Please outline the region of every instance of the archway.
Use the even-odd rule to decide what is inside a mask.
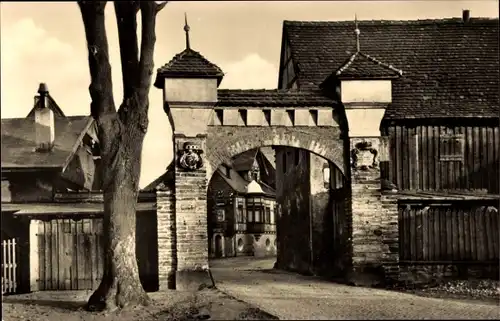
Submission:
[[[303,127],[299,128],[293,127],[252,127],[230,126],[214,126],[208,128],[208,132],[206,138],[206,146],[205,150],[207,178],[211,177],[214,170],[224,163],[229,163],[233,157],[248,150],[265,146],[285,146],[304,149],[324,158],[335,165],[344,176],[348,177],[349,169],[349,154],[346,150],[346,140],[342,138],[342,133],[340,127]]]
[[[348,232],[339,230],[348,226],[347,195],[346,181],[342,172],[335,164],[323,157],[307,149],[278,145],[272,145],[249,149],[234,155],[215,169],[208,182],[207,195],[207,212],[209,257],[218,258],[216,242],[222,233],[225,247],[223,256],[228,257],[250,256],[255,257],[277,257],[275,267],[305,273],[337,273],[348,264],[347,249]],[[266,163],[272,165],[273,177],[265,176]],[[274,154],[270,157],[261,151],[272,148]],[[243,145],[239,143],[238,148],[230,147],[226,150],[241,150]],[[295,140],[294,144],[299,145],[301,140]],[[255,188],[254,184],[259,187],[257,191],[249,189]],[[245,146],[256,146],[252,143]]]

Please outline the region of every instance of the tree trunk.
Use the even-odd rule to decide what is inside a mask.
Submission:
[[[153,67],[153,56],[156,37],[155,32],[156,15],[165,6],[167,2],[145,1],[131,1],[115,2],[115,8],[118,25],[124,89],[124,98],[117,114],[115,107],[112,88],[111,69],[107,39],[104,21],[106,1],[78,1],[82,15],[89,54],[89,66],[91,77],[90,93],[92,98],[91,114],[97,122],[102,161],[103,175],[104,207],[103,227],[104,237],[104,261],[103,278],[99,286],[89,299],[87,308],[94,311],[111,310],[137,305],[148,305],[150,301],[140,282],[136,253],[136,213],[143,141],[148,125],[149,92]],[[137,56],[136,13],[140,9],[142,19],[142,35],[140,61]]]
[[[142,142],[145,135],[133,127],[127,127],[122,135],[122,139],[115,139],[112,144],[119,144],[116,156],[103,164],[108,172],[108,183],[104,191],[104,215],[103,222],[104,240],[104,263],[103,278],[98,288],[88,300],[88,310],[112,310],[128,306],[143,305],[149,305],[149,298],[140,281],[136,253],[136,207],[138,196],[138,182],[140,170]]]

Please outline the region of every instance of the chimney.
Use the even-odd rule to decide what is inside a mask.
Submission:
[[[463,10],[463,14],[462,17],[464,23],[465,21],[465,23],[469,22],[470,18],[470,10],[466,9],[467,10]]]
[[[48,89],[45,83],[40,83],[38,91],[38,103],[35,107],[35,131],[36,151],[41,152],[47,152],[51,150],[54,144],[55,134],[55,130],[54,115],[52,111],[48,105]]]

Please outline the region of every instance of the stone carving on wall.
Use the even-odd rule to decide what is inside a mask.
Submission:
[[[203,160],[201,156],[203,150],[196,144],[192,142],[185,142],[182,149],[179,152],[179,166],[185,170],[195,170],[200,169],[203,165]]]
[[[378,160],[379,153],[376,148],[373,147],[371,142],[367,141],[362,141],[355,144],[355,148],[351,149],[352,166],[354,169],[361,170],[367,170],[371,168],[378,168],[379,162],[379,158]]]

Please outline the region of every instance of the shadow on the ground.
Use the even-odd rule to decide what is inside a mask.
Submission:
[[[27,299],[11,297],[3,297],[2,302],[4,303],[17,304],[30,305],[34,305],[50,307],[73,311],[83,310],[87,302],[85,301],[66,301],[62,300],[32,299]]]

